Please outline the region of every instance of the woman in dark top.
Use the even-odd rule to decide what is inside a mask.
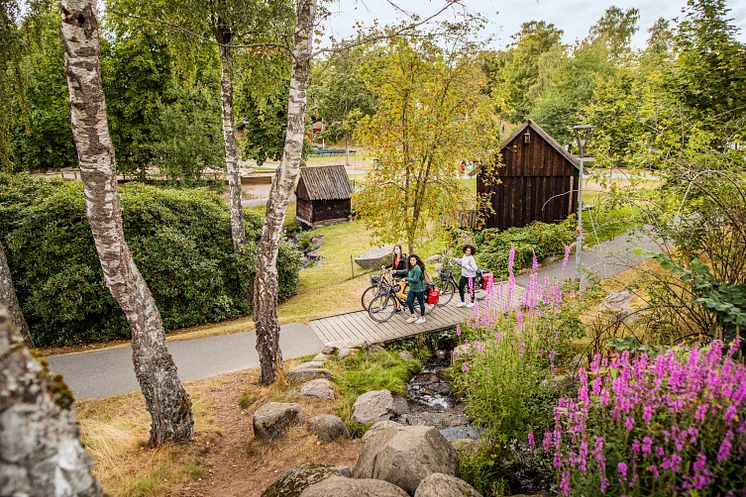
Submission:
[[[393,276],[406,276],[408,268],[407,267],[407,259],[406,254],[403,253],[402,247],[399,243],[394,246],[394,251],[391,265],[386,266],[387,269],[392,269]]]
[[[409,323],[423,324],[426,322],[424,317],[425,313],[424,295],[425,291],[425,266],[422,260],[416,255],[413,254],[409,256],[409,270],[406,279],[409,284],[409,291],[407,297],[407,303],[411,316],[407,321]],[[420,309],[420,318],[416,317],[413,304],[416,297],[418,301]]]

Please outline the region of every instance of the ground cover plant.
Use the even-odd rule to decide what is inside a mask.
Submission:
[[[17,293],[36,344],[40,346],[99,341],[128,337],[129,330],[123,314],[106,289],[85,213],[85,204],[81,183],[31,179],[26,176],[3,176],[0,180],[0,234],[4,240]],[[125,236],[138,266],[154,296],[167,330],[244,315],[251,311],[250,289],[254,274],[254,255],[251,249],[244,254],[235,254],[231,247],[228,211],[219,196],[204,189],[166,189],[134,183],[120,186]],[[293,248],[283,242],[279,257],[280,298],[285,299],[295,293],[298,284],[299,256]],[[246,213],[247,238],[254,243],[260,233],[261,217]]]

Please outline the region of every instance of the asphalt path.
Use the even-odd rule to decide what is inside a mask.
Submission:
[[[77,400],[115,395],[131,392],[139,389],[133,369],[131,347],[125,346],[95,351],[68,354],[49,357],[48,361],[52,372],[62,375]],[[245,369],[259,367],[258,355],[255,349],[255,332],[242,332],[234,334],[200,338],[168,341],[167,346],[177,364],[179,377],[183,381],[211,377]],[[303,323],[292,323],[281,326],[280,343],[284,358],[296,358],[319,353],[323,345],[310,328]]]

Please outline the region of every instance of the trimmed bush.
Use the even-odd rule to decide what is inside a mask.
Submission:
[[[0,181],[0,236],[4,237],[16,290],[36,343],[44,346],[108,340],[129,337],[129,329],[123,314],[105,286],[85,211],[83,189],[80,183],[31,179],[25,176],[1,176]],[[135,183],[120,185],[125,237],[138,267],[153,294],[167,330],[240,316],[251,312],[251,290],[255,269],[255,245],[261,233],[262,217],[245,211],[248,248],[245,255],[234,254],[230,235],[229,212],[219,195],[204,189],[166,189]],[[293,295],[297,288],[300,263],[298,252],[282,242],[278,259],[281,300]]]
[[[475,242],[477,249],[476,257],[480,267],[490,268],[499,280],[508,277],[508,257],[511,247],[515,247],[515,270],[531,267],[534,254],[539,261],[553,255],[562,254],[567,246],[575,240],[575,218],[572,216],[561,223],[552,224],[536,222],[521,228],[514,227],[505,230],[493,229],[485,229],[475,235]]]

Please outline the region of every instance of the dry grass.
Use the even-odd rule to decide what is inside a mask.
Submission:
[[[342,402],[300,399],[296,387],[281,382],[267,389],[257,385],[257,371],[251,370],[188,383],[186,387],[192,397],[195,422],[195,438],[190,444],[170,445],[157,449],[146,447],[150,420],[140,393],[78,402],[75,407],[80,425],[82,440],[96,463],[94,472],[101,482],[106,493],[113,497],[214,496],[258,496],[264,488],[290,468],[303,463],[351,464],[357,455],[360,441],[350,440],[323,445],[303,427],[296,427],[280,442],[271,445],[254,440],[251,428],[251,417],[257,408],[269,401],[287,401],[300,402],[307,416],[339,410]],[[297,361],[287,361],[288,369]]]

